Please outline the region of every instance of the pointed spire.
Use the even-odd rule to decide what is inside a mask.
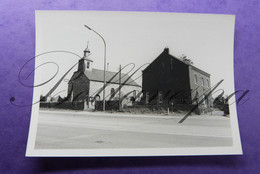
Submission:
[[[88,47],[89,43],[89,40],[87,43],[87,46],[85,50],[84,51],[84,57],[82,58],[86,58],[90,55],[90,51]]]
[[[82,59],[92,62],[94,61],[92,60],[91,59],[89,56],[91,55],[91,53],[88,47],[89,43],[89,41],[85,50],[84,49],[84,54]]]
[[[85,50],[84,49],[84,54],[82,58],[83,62],[85,61],[86,63],[86,67],[84,67],[84,70],[87,71],[92,71],[92,66],[93,60],[90,59],[92,58],[88,57],[91,55],[90,51],[88,47],[89,45],[89,40],[87,43],[87,46]]]
[[[87,46],[88,47],[84,50],[84,54],[83,59],[88,59],[91,60],[87,57],[90,56],[90,52],[88,48],[89,40]]]

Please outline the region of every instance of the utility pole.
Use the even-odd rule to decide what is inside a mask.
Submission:
[[[121,98],[121,64],[119,67],[119,111],[122,111]]]

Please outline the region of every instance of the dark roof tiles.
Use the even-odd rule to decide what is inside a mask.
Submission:
[[[92,71],[85,71],[85,74],[89,80],[94,81],[96,81],[103,82],[104,78],[104,71],[102,70],[96,69],[92,69]],[[119,74],[116,75],[117,72],[106,71],[106,82],[119,84]],[[140,86],[127,74],[121,73],[121,83],[124,84],[124,81],[126,85]]]

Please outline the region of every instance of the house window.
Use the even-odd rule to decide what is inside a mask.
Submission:
[[[204,86],[204,80],[202,76],[201,78],[202,82],[202,86]]]
[[[197,75],[195,73],[194,77],[194,81],[196,85],[197,83]]]
[[[88,70],[90,66],[90,62],[87,62],[87,68]]]
[[[111,88],[110,94],[112,99],[113,97],[114,99],[115,93],[115,89],[113,88]]]
[[[209,80],[207,78],[207,85],[208,89],[210,87],[209,83]]]
[[[206,106],[207,108],[209,104],[208,97],[205,98]]]
[[[195,100],[196,104],[198,104],[198,101],[199,95],[198,91],[196,91]]]
[[[203,96],[203,105],[206,105],[206,99],[204,93]]]
[[[146,92],[146,104],[150,103],[149,102],[149,92]]]
[[[208,97],[204,95],[203,96],[203,100],[204,98],[203,103],[205,106],[206,107],[208,107]]]
[[[173,59],[170,59],[170,62],[171,70],[173,70]]]
[[[72,90],[71,95],[70,101],[73,102],[73,92]]]
[[[158,93],[158,102],[161,103],[162,103],[162,94],[160,90]]]

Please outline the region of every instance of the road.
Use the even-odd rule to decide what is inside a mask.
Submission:
[[[183,147],[207,147],[228,146],[232,146],[232,138],[229,118],[221,116],[209,116],[205,115],[199,116],[189,116],[181,125],[177,122],[183,117],[179,116],[150,116],[140,115],[110,114],[82,111],[83,112],[67,111],[40,111],[37,130],[35,149],[85,149],[118,148],[160,148]]]

